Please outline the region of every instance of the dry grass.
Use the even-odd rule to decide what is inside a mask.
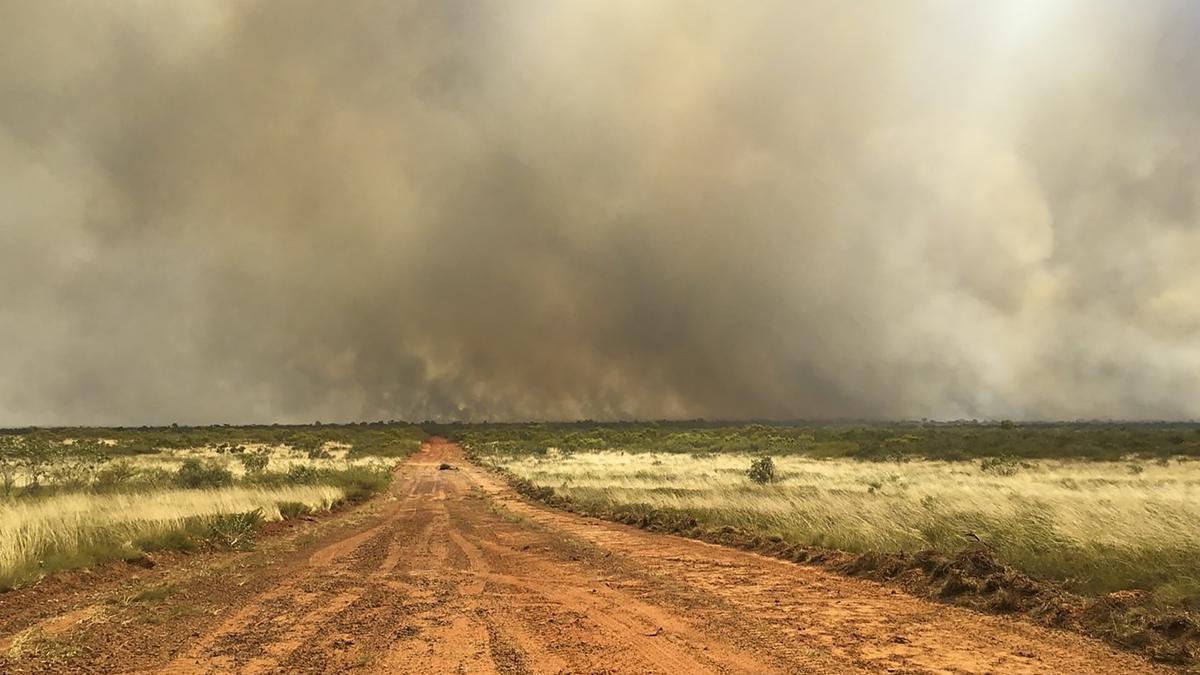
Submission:
[[[863,553],[936,549],[950,552],[976,545],[975,536],[1007,562],[1034,575],[1063,580],[1074,590],[1096,593],[1139,588],[1153,591],[1162,602],[1196,603],[1200,593],[1200,483],[1200,462],[1134,463],[1045,460],[1014,463],[915,461],[888,463],[792,456],[775,459],[777,481],[757,486],[745,476],[754,456],[740,453],[693,455],[605,451],[537,456],[491,456],[489,460],[516,475],[590,508],[686,512],[707,525],[729,525],[782,537],[787,541]]]
[[[62,494],[39,500],[0,504],[0,586],[10,586],[49,570],[81,566],[93,561],[134,556],[144,549],[170,547],[171,539],[209,518],[261,509],[265,520],[280,520],[280,504],[299,503],[313,510],[326,510],[343,498],[343,490],[337,487],[302,485],[267,489],[238,487],[215,490],[171,490],[140,494]]]

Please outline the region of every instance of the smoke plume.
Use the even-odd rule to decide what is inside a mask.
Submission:
[[[0,424],[218,422],[384,419],[897,417],[1200,418],[1200,5],[1186,0],[861,1],[610,0],[491,2],[460,0],[169,0],[83,3],[67,0],[0,0]]]

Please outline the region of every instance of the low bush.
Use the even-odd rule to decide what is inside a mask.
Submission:
[[[176,483],[181,487],[189,489],[211,489],[231,486],[233,482],[233,475],[227,468],[214,462],[190,458],[182,463],[176,473]]]
[[[97,471],[92,484],[93,491],[102,492],[118,491],[130,485],[138,475],[138,470],[128,462],[122,461],[117,461],[106,466]]]
[[[750,480],[759,484],[764,484],[769,483],[775,480],[775,467],[773,459],[770,456],[754,459],[747,473]]]
[[[286,475],[286,482],[294,484],[313,484],[319,481],[322,475],[322,471],[310,465],[297,464],[290,467]]]
[[[253,474],[261,472],[265,470],[269,464],[270,458],[270,453],[265,450],[260,450],[255,452],[242,453],[238,457],[239,462],[241,463],[248,474]]]

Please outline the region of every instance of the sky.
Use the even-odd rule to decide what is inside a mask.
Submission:
[[[859,418],[1200,419],[1200,4],[1183,0],[860,0],[608,0],[489,2],[458,0],[0,0],[0,425],[288,422],[406,419]]]

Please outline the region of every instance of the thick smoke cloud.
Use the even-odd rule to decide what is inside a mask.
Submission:
[[[560,2],[237,0],[82,3],[65,0],[0,0],[0,424],[351,420],[385,418],[884,417],[1171,418],[1200,416],[1200,11],[1193,2],[1090,0],[975,2],[619,0]]]

